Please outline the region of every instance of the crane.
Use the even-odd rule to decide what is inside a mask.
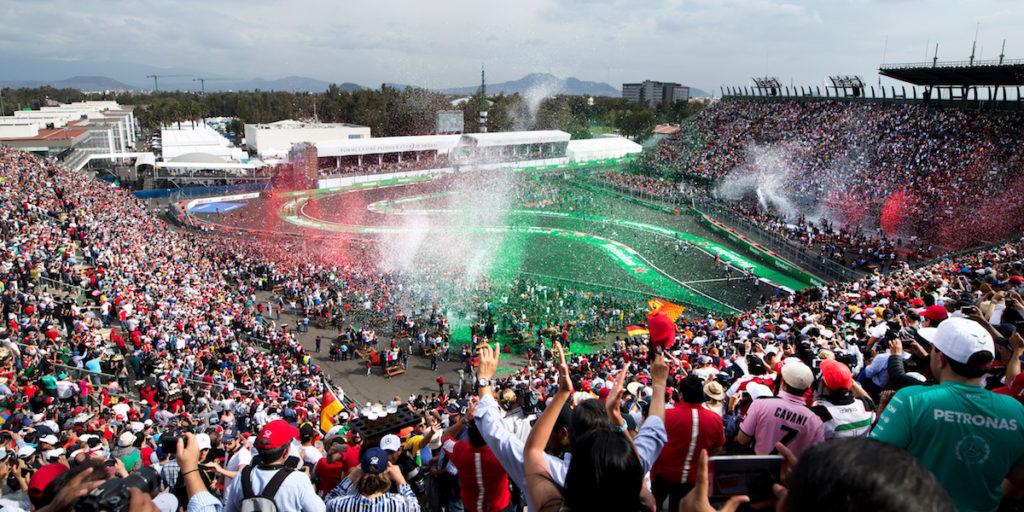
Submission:
[[[201,85],[201,94],[205,94],[205,82],[210,81],[216,81],[235,80],[230,78],[216,78],[198,77],[193,79],[194,82],[198,81]]]
[[[192,75],[176,74],[171,74],[161,75],[154,74],[150,75],[147,75],[147,78],[152,78],[154,81],[154,92],[159,92],[158,85],[158,78],[173,77],[187,77]]]

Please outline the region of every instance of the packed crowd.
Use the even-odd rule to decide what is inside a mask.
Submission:
[[[898,261],[918,261],[934,255],[931,247],[920,247],[916,237],[905,242],[901,237],[891,241],[880,229],[871,234],[857,225],[838,225],[825,219],[811,220],[803,216],[790,219],[774,214],[757,204],[734,203],[729,205],[733,211],[754,222],[760,229],[796,244],[806,251],[831,259],[853,269],[888,269]]]
[[[343,177],[341,176],[382,174],[408,171],[443,168],[449,165],[447,157],[443,155],[424,157],[417,159],[414,155],[406,154],[401,161],[396,160],[390,161],[377,161],[375,156],[367,156],[362,163],[350,162],[339,167],[333,166],[319,167],[320,178]]]
[[[729,100],[703,111],[695,121],[645,156],[645,166],[692,176],[704,182],[727,183],[739,186],[754,181],[739,197],[765,199],[761,182],[782,181],[781,194],[801,212],[818,212],[820,217],[873,234],[878,230],[890,245],[898,238],[920,238],[919,249],[931,245],[942,251],[961,249],[1003,239],[1020,232],[1024,159],[1024,124],[1019,113],[934,107],[920,104],[884,104],[855,102],[781,100]],[[792,216],[791,209],[783,209],[769,200],[765,203],[776,217]],[[973,220],[978,213],[999,220],[978,224]]]
[[[676,201],[685,201],[694,196],[698,189],[686,182],[672,182],[661,178],[618,172],[608,172],[598,175],[597,177],[622,189]]]
[[[731,317],[649,315],[646,335],[619,337],[607,350],[587,355],[565,354],[566,329],[536,341],[524,365],[509,365],[500,346],[486,343],[489,330],[476,331],[479,345],[467,352],[466,386],[443,388],[429,399],[396,397],[359,408],[342,407],[327,398],[333,391],[281,315],[349,305],[384,316],[396,310],[401,282],[392,283],[356,263],[343,269],[298,243],[262,244],[171,230],[130,195],[29,155],[0,148],[0,219],[4,329],[0,357],[2,510],[376,511],[633,510],[699,511],[776,504],[776,510],[991,510],[1019,503],[1024,483],[1024,379],[1020,369],[1024,346],[1024,243],[1011,243],[915,269],[906,268],[771,299],[751,310]],[[636,318],[637,307],[565,297],[556,307],[602,310],[602,317]],[[392,431],[370,428],[379,411],[408,411],[406,425]],[[434,307],[418,313],[443,331]],[[284,298],[267,304],[266,293],[277,288]],[[744,478],[754,466],[770,478]],[[753,454],[769,458],[711,458]],[[557,303],[547,300],[532,307],[548,309]],[[529,294],[546,293],[524,282]]]

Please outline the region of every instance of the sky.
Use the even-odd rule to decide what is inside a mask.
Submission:
[[[486,66],[489,83],[515,79],[534,71],[613,84],[648,79],[679,82],[714,92],[722,85],[748,85],[752,76],[776,75],[784,84],[820,85],[829,74],[858,74],[870,83],[878,80],[877,67],[882,63],[930,61],[937,42],[940,61],[967,59],[979,23],[978,56],[996,59],[1003,39],[1007,37],[1007,58],[1024,58],[1024,11],[1019,0],[819,0],[815,1],[735,0],[386,0],[364,1],[336,0],[0,0],[0,79],[65,79],[69,70],[96,69],[91,73],[144,84],[140,69],[159,69],[239,79],[272,78],[294,75],[373,86],[389,82],[441,88],[477,84],[481,64]]]

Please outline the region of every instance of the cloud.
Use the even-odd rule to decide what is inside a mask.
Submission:
[[[293,0],[288,3],[269,0],[130,0],[6,0],[0,4],[0,17],[10,21],[0,33],[0,57],[101,61],[110,59],[238,77],[298,75],[372,85],[387,81],[442,87],[475,83],[482,63],[493,81],[513,79],[534,71],[618,83],[646,78],[677,81],[715,91],[719,85],[745,84],[752,75],[773,74],[788,82],[819,83],[829,73],[859,74],[872,81],[882,58],[885,36],[889,37],[886,60],[923,60],[925,44],[940,42],[940,58],[964,58],[969,53],[975,20],[982,23],[980,44],[988,57],[997,54],[1000,42],[1024,24],[1024,11],[1008,0],[980,0],[937,7],[926,0],[602,0],[519,0],[512,2],[469,0],[383,0],[373,1]],[[33,78],[13,69],[11,78]]]

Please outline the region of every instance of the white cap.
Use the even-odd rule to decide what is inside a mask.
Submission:
[[[756,399],[764,397],[769,397],[773,396],[772,390],[766,385],[754,382],[746,384],[745,390],[751,397],[752,399]]]
[[[925,333],[923,329],[918,331],[920,335],[933,344],[935,348],[948,358],[959,363],[966,364],[974,354],[981,352],[989,352],[994,358],[994,345],[993,340],[989,332],[977,322],[965,318],[951,317],[944,321],[933,331]]]
[[[781,372],[783,381],[792,388],[800,390],[804,390],[808,388],[813,384],[814,378],[813,373],[809,367],[801,362],[799,363],[791,362],[783,366]]]
[[[387,451],[394,452],[399,451],[401,446],[401,442],[400,438],[396,435],[392,434],[388,434],[382,438],[379,444],[380,449]]]
[[[45,451],[43,454],[45,459],[50,460],[55,459],[65,454],[67,452],[62,448],[57,448],[57,449]]]
[[[200,433],[195,435],[195,439],[197,446],[199,450],[208,449],[212,449],[211,442],[209,435],[205,433]]]
[[[53,434],[49,434],[40,438],[39,441],[40,443],[44,443],[52,445],[56,445],[59,441],[57,437]]]
[[[35,447],[29,446],[21,446],[17,451],[17,456],[20,458],[26,458],[30,457],[35,454],[36,450]]]

